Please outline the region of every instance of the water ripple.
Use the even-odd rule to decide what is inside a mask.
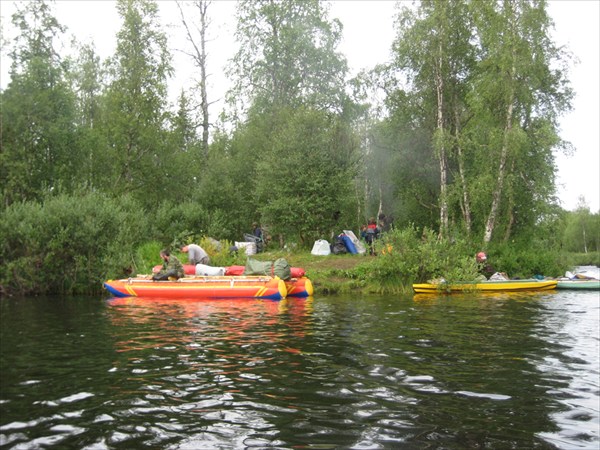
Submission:
[[[599,349],[597,296],[546,295],[436,297],[425,299],[378,297],[312,299],[277,303],[248,300],[209,302],[148,302],[132,299],[110,301],[102,305],[64,301],[49,308],[35,300],[0,314],[3,338],[0,342],[3,360],[0,395],[0,446],[8,448],[82,448],[91,450],[145,448],[187,449],[276,448],[545,448],[598,448]],[[27,317],[27,328],[17,317]],[[22,311],[29,306],[42,311]]]

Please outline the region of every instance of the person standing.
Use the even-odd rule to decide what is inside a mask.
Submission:
[[[373,247],[374,242],[379,236],[380,231],[378,227],[377,228],[377,223],[374,217],[370,217],[366,230],[366,236],[365,240],[369,246],[370,255],[375,255],[374,245]]]
[[[262,240],[263,236],[262,228],[259,226],[257,222],[253,222],[252,225],[252,234],[257,238],[261,240]]]
[[[383,213],[380,213],[378,217],[379,222],[378,226],[380,230],[382,233],[389,232],[392,228],[393,219],[392,218],[387,216]]]
[[[157,273],[153,275],[152,279],[155,281],[160,281],[167,280],[172,278],[177,279],[185,277],[185,272],[183,266],[177,257],[170,255],[170,251],[168,249],[164,249],[160,251],[160,256],[163,261],[163,266],[161,270]]]
[[[185,246],[181,247],[181,252],[188,253],[188,257],[189,263],[194,265],[199,264],[210,265],[210,259],[207,253],[203,248],[196,244],[190,244]]]
[[[257,249],[257,253],[259,253],[263,251],[264,245],[263,230],[257,222],[253,222],[255,223],[252,223],[252,233],[255,239],[255,241]]]

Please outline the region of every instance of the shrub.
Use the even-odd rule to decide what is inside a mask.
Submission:
[[[356,276],[374,285],[380,286],[382,290],[388,290],[392,287],[410,286],[415,282],[424,282],[431,279],[443,278],[450,282],[456,281],[475,280],[478,276],[476,263],[469,243],[465,241],[439,240],[433,231],[426,229],[421,233],[412,226],[401,230],[394,230],[383,235],[375,244],[377,258],[368,258],[365,262],[355,269]]]
[[[0,231],[4,237],[0,251],[0,258],[5,262],[0,273],[0,286],[3,293],[41,293],[48,294],[59,293],[78,294],[99,292],[104,279],[131,273],[134,269],[134,249],[144,236],[147,225],[138,205],[129,196],[115,199],[96,193],[68,196],[49,197],[43,203],[31,202],[12,205],[5,209],[0,220]]]
[[[554,277],[562,275],[568,269],[569,265],[564,256],[555,250],[536,243],[533,241],[528,244],[524,243],[514,244],[498,244],[491,246],[487,252],[488,258],[491,264],[497,271],[504,272],[511,278],[530,278],[536,275]]]
[[[199,236],[207,236],[219,240],[236,235],[234,224],[239,221],[239,217],[232,217],[234,214],[217,209],[208,211],[194,201],[189,201],[175,205],[171,202],[164,202],[159,206],[154,214],[152,225],[152,239],[166,243],[163,245],[176,247],[189,240],[192,236],[198,241]]]
[[[156,241],[144,242],[136,249],[134,262],[135,270],[135,274],[150,274],[154,266],[163,263],[160,259],[160,251],[165,247],[160,242]]]

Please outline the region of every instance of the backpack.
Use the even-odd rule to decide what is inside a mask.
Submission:
[[[347,253],[347,249],[343,239],[339,236],[335,238],[335,242],[331,245],[331,253],[336,254],[343,254]]]

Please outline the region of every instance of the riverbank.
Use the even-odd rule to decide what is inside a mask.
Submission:
[[[412,259],[409,254],[404,257],[397,255],[381,255],[377,256],[344,254],[340,255],[316,256],[307,251],[298,253],[266,252],[252,257],[261,260],[274,260],[278,258],[285,258],[291,266],[303,268],[315,287],[315,292],[322,294],[338,294],[352,292],[364,294],[399,293],[412,292],[412,282],[425,282],[425,276],[432,273],[427,261],[421,261],[419,265],[415,263],[402,266],[397,260],[408,261]],[[527,278],[537,275],[552,277],[564,276],[565,271],[584,265],[597,266],[599,255],[595,254],[582,254],[570,253],[555,256],[561,263],[555,265],[554,270],[544,271],[533,265],[524,265],[518,270],[512,265],[509,271],[512,277]],[[468,279],[475,275],[466,271],[457,270],[452,276],[448,271],[444,272],[446,279]],[[462,260],[470,258],[466,255]],[[421,270],[426,266],[428,270]]]
[[[368,272],[369,266],[372,262],[373,256],[347,254],[341,255],[316,256],[309,253],[284,256],[291,266],[303,268],[312,282],[316,292],[323,294],[329,294],[350,292],[358,290],[365,293],[378,291],[366,280],[362,279],[359,274],[364,271]]]

